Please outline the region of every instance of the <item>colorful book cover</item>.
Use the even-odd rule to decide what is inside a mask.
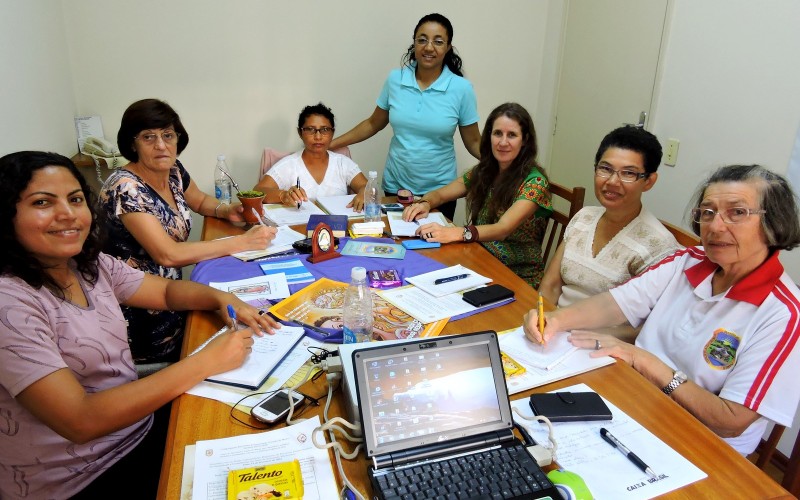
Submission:
[[[311,214],[306,227],[307,233],[307,237],[311,237],[315,229],[319,223],[323,222],[330,226],[334,236],[337,237],[345,237],[348,227],[348,217],[344,215]]]
[[[299,460],[235,470],[230,471],[228,475],[227,500],[266,500],[274,498],[301,499],[304,494],[303,480]]]
[[[402,245],[398,244],[371,242],[365,242],[353,240],[349,240],[340,252],[342,255],[372,257],[376,258],[403,259],[405,255],[406,250]]]
[[[271,307],[270,311],[282,320],[297,321],[323,328],[343,329],[342,311],[347,283],[322,278]],[[422,323],[388,302],[373,291],[373,340],[390,340],[421,337],[430,337],[438,335],[447,323],[448,318],[426,324]]]

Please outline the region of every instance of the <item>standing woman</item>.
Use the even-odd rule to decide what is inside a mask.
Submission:
[[[440,14],[433,13],[425,16],[418,22],[413,35],[413,41],[403,58],[403,66],[390,73],[377,100],[377,105],[371,116],[343,135],[333,140],[330,147],[336,149],[366,140],[390,124],[394,132],[390,145],[383,176],[383,188],[387,196],[396,194],[399,189],[408,189],[416,194],[429,192],[446,185],[456,178],[457,172],[453,137],[457,126],[466,149],[476,158],[480,159],[480,136],[476,98],[471,83],[463,77],[461,58],[455,54],[453,44],[453,27],[449,20]],[[438,208],[452,221],[455,211],[455,201]]]
[[[264,249],[274,237],[276,230],[257,225],[243,235],[213,241],[189,242],[193,212],[203,216],[213,216],[234,221],[243,221],[241,203],[225,205],[199,189],[177,157],[187,146],[189,137],[177,113],[165,102],[155,99],[144,99],[131,104],[123,115],[117,139],[121,154],[131,162],[108,177],[101,190],[101,209],[105,211],[109,236],[103,250],[133,267],[158,276],[180,280],[183,266],[241,251]],[[124,307],[133,358],[136,363],[172,362],[178,359],[186,316],[183,312],[147,310]]]
[[[416,232],[425,240],[443,243],[479,241],[497,258],[534,288],[539,285],[544,269],[541,244],[552,207],[548,179],[536,160],[538,148],[532,116],[518,103],[505,103],[494,109],[487,118],[481,142],[481,160],[478,165],[446,186],[425,194],[420,201],[406,208],[403,213],[404,220],[409,221],[426,216],[431,209],[466,196],[469,224],[464,227],[444,227],[437,223],[423,224]]]

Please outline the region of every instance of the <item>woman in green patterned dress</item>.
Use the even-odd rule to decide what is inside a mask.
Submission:
[[[437,223],[423,224],[417,231],[418,235],[428,241],[444,243],[480,241],[490,252],[534,288],[538,287],[544,268],[541,245],[548,217],[552,210],[548,179],[536,160],[538,150],[534,126],[530,114],[518,103],[505,103],[494,109],[486,121],[480,145],[481,157],[479,164],[446,186],[425,194],[421,199],[404,210],[403,217],[407,222],[428,216],[430,210],[450,201],[466,196],[469,223],[463,227],[445,227]]]

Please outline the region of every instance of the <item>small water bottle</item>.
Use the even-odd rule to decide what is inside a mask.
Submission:
[[[373,308],[371,291],[367,284],[365,267],[354,267],[351,271],[351,283],[346,291],[343,310],[344,343],[368,342],[371,340],[373,321]]]
[[[229,204],[231,201],[231,182],[225,172],[229,172],[226,162],[226,156],[221,154],[217,158],[217,163],[215,169],[215,196],[219,202]]]
[[[365,218],[365,222],[381,222],[381,209],[380,205],[381,199],[376,171],[369,171],[368,176],[368,182],[365,188],[364,202]]]

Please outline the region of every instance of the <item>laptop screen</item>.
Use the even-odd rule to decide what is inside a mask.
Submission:
[[[472,436],[491,431],[510,429],[513,425],[496,335],[495,331],[427,339],[410,343],[382,345],[354,353],[355,374],[366,447],[368,456],[379,455],[433,443]]]

